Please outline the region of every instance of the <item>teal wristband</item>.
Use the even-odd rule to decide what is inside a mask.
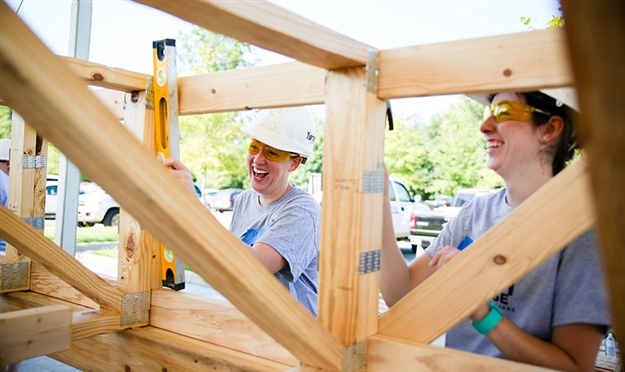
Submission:
[[[485,318],[477,322],[472,322],[473,327],[480,333],[484,335],[490,331],[499,323],[503,316],[502,311],[497,304],[492,301],[489,304],[490,309],[488,313]]]

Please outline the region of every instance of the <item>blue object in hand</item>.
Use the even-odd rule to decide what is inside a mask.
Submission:
[[[460,243],[457,248],[457,249],[461,251],[471,244],[473,241],[470,237],[466,236],[465,237]]]

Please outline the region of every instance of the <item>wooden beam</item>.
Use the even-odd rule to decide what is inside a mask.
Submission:
[[[359,265],[362,257],[371,257],[371,264],[376,260],[372,256],[379,253],[382,238],[381,231],[384,181],[383,172],[383,153],[386,103],[377,99],[374,89],[367,89],[365,68],[354,68],[328,72],[325,129],[323,183],[324,197],[322,211],[319,290],[319,320],[347,347],[377,332],[379,280],[379,270],[359,275]]]
[[[146,80],[149,75],[111,67],[75,58],[65,57],[60,57],[73,72],[84,80],[90,85],[102,87],[124,92],[129,92],[142,90],[146,90]]]
[[[616,322],[615,332],[622,338],[625,334],[625,257],[623,219],[625,208],[625,163],[619,150],[625,146],[625,106],[621,103],[625,93],[625,48],[621,45],[625,34],[625,2],[576,2],[567,0],[562,2],[567,16],[567,36],[583,114],[580,129],[581,137],[588,156],[593,199],[597,208],[598,222],[598,236],[603,254],[603,260],[607,273],[612,313]]]
[[[446,331],[468,317],[471,313],[498,293],[514,283],[588,229],[595,223],[596,217],[590,194],[587,161],[583,158],[568,167],[532,195],[503,220],[474,242],[471,247],[455,258],[404,297],[380,318],[379,328],[381,334],[393,336],[428,344]],[[523,249],[519,249],[521,242]]]
[[[97,310],[87,310],[80,312],[75,312],[72,314],[71,335],[71,340],[73,341],[94,336],[121,331],[129,327],[121,327],[121,314],[118,312],[106,309],[99,309]]]
[[[564,30],[556,28],[544,30],[419,46],[414,46],[380,51],[378,97],[382,99],[466,93],[489,93],[503,91],[514,91],[533,90],[549,87],[570,86],[574,83],[565,42]]]
[[[123,120],[125,113],[124,115],[125,107],[129,103],[125,101],[125,97],[126,93],[118,91],[107,89],[89,89],[90,92],[95,95],[98,99],[113,115],[117,120]]]
[[[81,169],[100,185],[136,218],[147,229],[210,284],[276,340],[306,364],[333,369],[340,369],[342,346],[246,249],[241,241],[227,232],[198,200],[195,195],[184,188],[127,130],[117,123],[108,111],[91,95],[82,94],[84,84],[56,59],[4,3],[0,11],[0,20],[3,25],[3,49],[0,55],[0,86],[5,100],[15,107]],[[84,156],[95,153],[100,156]]]
[[[65,301],[95,309],[99,308],[99,305],[88,297],[50,272],[38,262],[31,262],[30,279],[30,287],[31,291]]]
[[[325,83],[326,71],[316,67],[299,62],[232,70],[179,78],[179,115],[190,115],[230,111],[240,111],[253,109],[321,104],[325,103]]]
[[[120,213],[118,249],[118,269],[117,284],[119,289],[125,293],[134,293],[148,291],[152,289],[162,287],[160,243],[147,231],[142,228],[140,224],[125,208],[121,208]],[[156,156],[154,111],[153,102],[151,108],[147,108],[148,100],[146,91],[126,93],[127,106],[125,112],[124,125],[143,145],[148,151]],[[150,99],[154,100],[153,93]]]
[[[20,292],[7,293],[0,295],[0,313],[22,310],[31,308],[52,305],[59,305],[69,306],[75,312],[80,312],[90,310],[90,308],[65,301],[30,291],[26,291]]]
[[[554,371],[549,369],[471,353],[464,352],[447,348],[436,347],[382,335],[375,335],[367,339],[367,372],[406,371],[441,372],[458,371]]]
[[[122,308],[122,293],[92,272],[87,269],[79,262],[57,246],[42,234],[36,233],[32,227],[2,206],[0,210],[0,218],[2,222],[0,226],[0,236],[32,259],[42,264],[51,272],[99,304],[121,312]]]
[[[299,361],[283,347],[276,342],[230,303],[220,300],[164,289],[152,290],[152,297],[150,317],[150,325],[196,339],[261,357],[289,365],[297,365]]]
[[[365,65],[368,46],[315,23],[266,1],[243,2],[237,1],[199,0],[185,1],[184,8],[175,2],[153,0],[134,0],[140,3],[150,6],[212,31],[226,35],[284,55],[312,65],[328,69],[332,69],[361,66]]]
[[[4,366],[19,361],[51,353],[69,349],[71,336],[70,329],[72,308],[61,305],[48,306],[0,314],[0,340],[2,340],[2,347],[0,351],[0,365]]]
[[[149,326],[143,328],[73,341],[71,349],[48,356],[81,370],[98,372],[119,371],[214,371],[218,370],[229,371],[285,371],[293,366],[279,363],[194,339]]]

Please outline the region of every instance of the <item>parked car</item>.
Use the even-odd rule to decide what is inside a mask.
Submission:
[[[473,198],[489,194],[498,191],[498,189],[469,188],[465,189],[459,189],[455,192],[451,202],[448,207],[440,207],[435,209],[442,211],[447,215],[451,217],[455,216],[466,202],[473,199]]]
[[[435,196],[434,200],[428,200],[424,202],[428,206],[432,209],[440,207],[445,207],[450,205],[452,200],[451,196],[442,195],[438,195],[436,196]]]
[[[46,183],[46,187],[45,212],[45,219],[55,219],[56,215],[57,208],[58,202],[58,176],[52,175],[48,175]],[[85,189],[81,186],[79,190],[79,195],[85,194]]]
[[[415,203],[410,219],[410,241],[412,248],[412,250],[415,254],[417,249],[420,245],[424,249],[428,247],[433,240],[438,236],[451,217],[441,211],[433,210],[427,205],[423,203]]]
[[[397,179],[393,178],[389,178],[389,196],[394,229],[396,238],[398,240],[407,240],[410,236],[410,223],[411,213],[413,208],[414,200],[404,185]]]
[[[214,195],[211,203],[211,207],[221,213],[224,211],[232,211],[233,207],[234,201],[239,194],[245,190],[237,188],[230,188],[228,189],[221,190]]]
[[[204,189],[204,202],[207,208],[212,208],[211,203],[213,199],[215,194],[220,191],[217,189]]]
[[[90,189],[83,194],[79,195],[78,210],[78,222],[85,225],[93,225],[100,222],[106,226],[118,226],[120,214],[120,205],[103,189],[95,184],[92,183],[87,187]]]

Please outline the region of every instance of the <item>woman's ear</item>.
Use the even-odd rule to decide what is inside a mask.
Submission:
[[[543,142],[549,142],[557,137],[563,131],[564,125],[563,119],[559,116],[552,116],[547,123],[540,127],[540,132],[541,138]]]
[[[289,172],[292,172],[296,170],[302,162],[303,158],[301,157],[295,157],[294,159],[293,157],[293,162],[291,162],[291,164],[289,168]]]

